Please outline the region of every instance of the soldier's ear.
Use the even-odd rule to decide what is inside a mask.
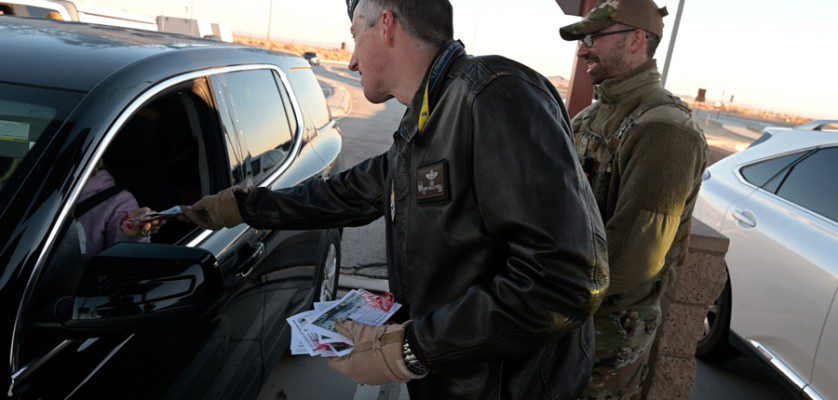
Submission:
[[[627,45],[631,53],[635,53],[639,51],[645,52],[646,44],[646,34],[643,30],[637,29],[632,32],[629,35],[630,38]]]

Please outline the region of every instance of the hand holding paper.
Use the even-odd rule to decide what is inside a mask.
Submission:
[[[392,294],[378,296],[364,290],[353,290],[339,300],[330,302],[318,302],[314,304],[314,310],[301,313],[287,319],[292,328],[292,341],[291,346],[292,354],[308,354],[312,356],[341,357],[350,354],[353,350],[354,344],[351,338],[339,332],[337,326],[338,321],[353,321],[360,324],[375,326],[382,326],[401,306],[393,301]]]

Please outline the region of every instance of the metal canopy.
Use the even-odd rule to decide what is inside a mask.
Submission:
[[[584,0],[556,0],[561,9],[566,15],[577,16],[581,16],[585,15],[584,11]]]

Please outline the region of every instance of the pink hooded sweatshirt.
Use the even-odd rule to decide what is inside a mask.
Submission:
[[[137,201],[130,192],[124,190],[92,208],[78,219],[85,231],[86,243],[86,255],[94,256],[103,250],[118,242],[135,242],[150,243],[150,237],[132,237],[124,234],[121,229],[121,225],[128,213],[139,208]],[[77,202],[80,202],[103,190],[115,185],[113,178],[104,168],[94,172],[82,190]]]

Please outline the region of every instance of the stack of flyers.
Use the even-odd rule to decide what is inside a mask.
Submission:
[[[303,312],[287,319],[292,329],[291,346],[291,352],[295,355],[307,354],[311,356],[340,357],[350,354],[354,348],[352,340],[338,333],[335,327],[336,322],[346,320],[373,326],[381,326],[402,306],[394,302],[391,294],[380,296],[371,293],[362,289],[356,289],[351,291],[339,300],[327,302],[318,302],[314,304],[314,310]]]

